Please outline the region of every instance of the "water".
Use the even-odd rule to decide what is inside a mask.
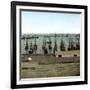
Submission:
[[[67,50],[69,45],[69,40],[72,40],[73,41],[73,45],[76,46],[76,42],[77,44],[80,40],[80,34],[25,34],[21,36],[21,54],[25,54],[29,52],[30,50],[30,46],[32,43],[32,48],[36,41],[37,46],[37,50],[34,52],[32,53],[34,54],[44,54],[42,47],[44,42],[46,42],[46,46],[48,53],[52,53],[51,54],[53,53],[53,49],[55,45],[55,39],[56,41],[57,47],[57,51],[60,51],[60,48],[61,40],[63,40],[65,46],[65,50]],[[52,50],[49,50],[49,43],[47,42],[51,41]],[[28,50],[27,51],[25,50],[26,42],[28,43]],[[36,40],[35,37],[38,37]]]

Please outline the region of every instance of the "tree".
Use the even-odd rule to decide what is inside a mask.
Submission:
[[[48,54],[48,52],[46,46],[46,41],[43,41],[42,49],[44,53],[44,54]]]
[[[75,48],[74,43],[72,39],[69,39],[68,51],[72,50],[76,50],[76,46]]]
[[[71,50],[74,50],[74,45],[72,44],[74,44],[72,39],[71,41]]]
[[[76,44],[76,50],[80,50],[80,43],[78,39],[78,42]]]
[[[56,41],[54,45],[53,53],[55,56],[55,51],[57,51],[57,46]]]
[[[68,51],[72,50],[71,49],[71,43],[69,39]]]
[[[52,44],[51,39],[49,39],[48,46],[49,51],[51,54],[52,48]]]
[[[34,44],[34,48],[33,48],[35,52],[36,55],[37,48],[37,44]]]
[[[32,54],[33,52],[33,48],[32,43],[31,41],[30,46],[29,54]]]
[[[57,47],[56,38],[56,33],[55,35],[55,40],[54,44],[53,53],[55,56],[55,51],[57,51]]]
[[[36,39],[37,38],[35,34],[35,38],[34,36],[35,40],[35,41],[33,49],[36,55],[37,48]]]
[[[28,40],[26,40],[25,50],[27,53],[28,49]]]
[[[63,40],[61,40],[60,46],[60,50],[63,51],[65,51],[65,44]]]

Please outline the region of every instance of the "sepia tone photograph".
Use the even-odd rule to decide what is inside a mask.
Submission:
[[[20,45],[20,78],[22,79],[39,78],[58,77],[78,76],[80,76],[80,41],[81,23],[81,15],[80,13],[66,12],[56,12],[52,11],[50,12],[46,11],[42,11],[38,10],[37,11],[33,10],[21,10],[20,12],[21,22],[20,26],[21,26]]]

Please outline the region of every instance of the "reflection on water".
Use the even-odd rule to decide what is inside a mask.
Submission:
[[[25,34],[21,36],[21,54],[31,54],[29,53],[36,54],[45,54],[45,53],[49,54],[53,54],[55,50],[59,51],[64,50],[70,50],[68,49],[72,50],[70,49],[75,50],[80,49],[80,34]]]

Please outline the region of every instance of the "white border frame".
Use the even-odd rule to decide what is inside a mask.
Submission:
[[[16,51],[17,56],[16,54],[17,58],[16,56],[16,63],[17,61],[16,66],[16,72],[17,70],[16,78],[17,76],[16,81],[17,81],[16,83],[17,85],[28,84],[33,84],[48,83],[63,82],[67,82],[80,81],[84,81],[84,66],[85,68],[84,63],[84,26],[85,28],[84,24],[85,26],[84,22],[85,24],[84,19],[84,9],[80,9],[66,8],[54,8],[48,7],[50,8],[46,7],[38,7],[34,6],[36,7],[32,6],[16,6],[16,42],[17,40],[16,44],[16,48],[17,46]],[[19,24],[20,20],[19,22],[20,18],[19,20],[20,16],[19,18],[20,14],[19,16],[20,10],[21,9],[31,9],[35,10],[33,9],[38,10],[45,10],[56,11],[60,11],[75,12],[80,12],[81,14],[81,26],[80,41],[80,48],[83,48],[81,49],[80,50],[80,56],[83,56],[81,57],[80,58],[80,76],[75,76],[61,77],[57,77],[45,78],[41,78],[27,79],[21,79],[20,81],[20,62],[19,57],[20,53],[19,44],[20,44],[19,40],[20,36],[20,32],[19,28],[20,28]]]

